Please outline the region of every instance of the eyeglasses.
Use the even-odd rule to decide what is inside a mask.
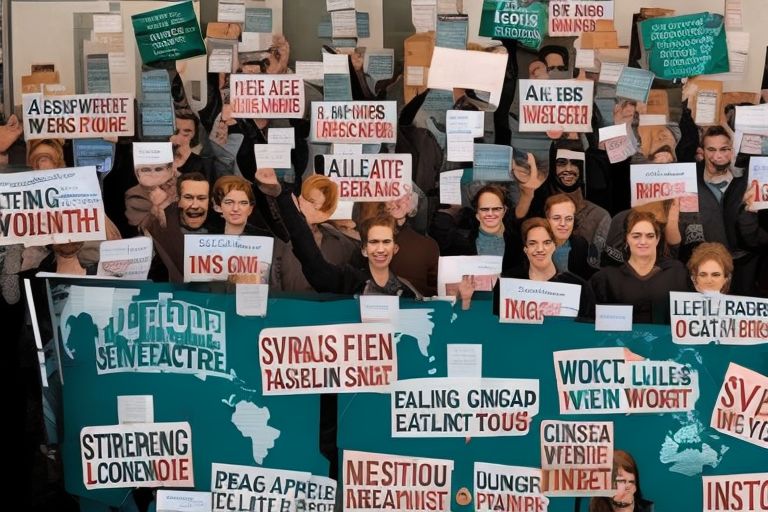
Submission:
[[[230,208],[236,205],[237,205],[243,208],[246,208],[252,204],[250,201],[243,200],[241,201],[235,201],[231,199],[224,199],[221,204],[226,207]]]
[[[546,248],[552,247],[551,246],[555,243],[550,239],[549,239],[542,242],[533,241],[529,241],[525,244],[527,248],[533,249],[541,245],[542,245]]]
[[[478,212],[483,213],[500,213],[505,210],[505,206],[499,206],[495,207],[480,207],[478,208]]]
[[[550,219],[553,223],[558,224],[563,223],[570,224],[574,222],[574,217],[572,216],[563,217],[558,215],[559,216],[554,216],[550,217]]]

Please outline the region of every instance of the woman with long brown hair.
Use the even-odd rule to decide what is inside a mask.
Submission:
[[[615,450],[613,457],[613,483],[617,493],[612,497],[598,497],[590,499],[589,512],[653,512],[653,502],[643,499],[640,484],[640,477],[636,462],[630,454],[621,450]]]

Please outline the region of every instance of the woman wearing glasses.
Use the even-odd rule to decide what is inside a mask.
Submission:
[[[636,462],[630,454],[621,450],[615,450],[613,456],[613,480],[616,493],[613,497],[595,497],[590,500],[589,512],[653,512],[653,503],[643,498],[640,485],[640,478]]]

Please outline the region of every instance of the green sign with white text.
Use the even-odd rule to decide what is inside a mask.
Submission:
[[[514,0],[499,1],[495,0],[484,0],[479,35],[502,39],[513,39],[519,41],[524,46],[535,49],[540,47],[546,34],[548,19],[548,8],[546,3],[538,1]]]
[[[206,54],[206,49],[191,1],[172,5],[132,16],[132,21],[136,39],[143,63],[148,64],[159,61],[184,59]]]

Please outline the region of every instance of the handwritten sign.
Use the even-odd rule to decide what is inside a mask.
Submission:
[[[225,281],[232,275],[248,275],[259,281],[264,283],[268,282],[274,240],[269,237],[222,235],[195,235],[184,236],[184,282],[192,282]]]
[[[714,408],[712,414],[710,426],[723,433],[768,449],[768,377],[731,362],[727,371]]]
[[[310,137],[312,142],[323,143],[395,143],[397,134],[397,118],[396,101],[353,101],[351,102],[312,102],[311,123],[311,130]]]
[[[211,466],[211,495],[213,512],[222,512],[236,510],[297,510],[298,501],[305,500],[307,484],[312,474],[304,472],[237,465],[214,463]],[[265,412],[267,420],[270,412]],[[274,438],[271,445],[274,446]]]
[[[523,46],[535,49],[539,48],[545,36],[547,27],[547,4],[536,0],[532,2],[519,0],[498,1],[494,0],[483,0],[479,35],[497,38],[518,40]]]
[[[527,467],[500,465],[480,462],[474,462],[474,471],[475,510],[482,511],[493,510],[546,512],[550,500],[541,493],[541,485],[542,473],[540,469]]]
[[[715,294],[704,294],[684,292],[670,292],[670,312],[673,342],[687,345],[717,343],[731,345],[751,345],[768,343],[768,298],[743,297]]]
[[[89,94],[58,96],[46,96],[39,93],[23,94],[24,132],[26,140],[52,138],[62,138],[66,139],[134,136],[134,106],[133,95],[125,94]]]
[[[739,474],[712,476],[702,476],[703,494],[703,512],[721,512],[726,511],[755,512],[768,510],[768,472],[761,473]]]
[[[500,283],[500,300],[499,307],[500,323],[543,323],[544,316],[554,316],[577,317],[579,309],[581,286],[573,284],[533,281],[522,279],[501,278]]]
[[[151,423],[84,427],[80,433],[80,448],[82,459],[83,481],[87,490],[114,488],[149,487],[194,487],[191,427],[186,421],[177,423]]]
[[[579,132],[591,132],[592,107],[593,101],[593,82],[576,80],[520,80],[520,132],[545,131],[554,129]]]
[[[752,199],[752,210],[760,210],[768,208],[768,157],[751,157],[749,164],[749,191],[753,192]]]
[[[206,49],[195,13],[192,1],[178,3],[132,16],[132,22],[137,44],[144,64],[167,60],[178,60],[206,54]]]
[[[652,164],[632,165],[630,171],[631,193],[631,206],[633,207],[663,200],[691,196],[698,196],[698,189],[695,163],[676,163],[672,164]]]
[[[304,114],[305,100],[305,91],[303,79],[294,75],[233,74],[230,78],[232,117],[237,118],[258,118],[262,119],[279,118],[301,118]]]
[[[585,32],[596,32],[598,20],[614,20],[614,1],[608,0],[580,1],[576,0],[572,1],[552,0],[549,4],[549,35],[554,37],[561,36],[577,36]]]
[[[324,174],[337,184],[339,188],[339,199],[349,201],[389,201],[397,199],[410,191],[412,186],[412,154],[379,154],[377,155],[324,155]]]
[[[0,174],[0,245],[5,245],[22,243],[28,246],[34,246],[81,241],[102,240],[106,239],[104,207],[95,167],[78,167],[61,169]]]

